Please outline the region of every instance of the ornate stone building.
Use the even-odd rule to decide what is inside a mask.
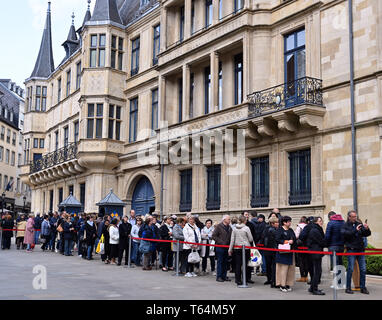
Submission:
[[[321,215],[327,221],[327,214],[331,209],[344,215],[355,206],[361,219],[367,219],[373,232],[370,243],[382,246],[382,223],[379,217],[382,210],[382,110],[381,106],[382,34],[382,2],[370,0],[97,0],[93,14],[87,12],[81,28],[76,31],[73,23],[64,45],[66,58],[55,69],[51,47],[51,26],[49,9],[40,51],[33,74],[26,81],[27,91],[24,140],[45,139],[44,148],[26,148],[30,161],[23,166],[23,178],[33,189],[32,211],[57,210],[57,204],[71,192],[83,203],[85,212],[97,212],[96,204],[112,189],[127,205],[126,210],[133,208],[142,213],[153,211],[164,214],[199,213],[203,218],[212,217],[219,219],[226,211],[233,214],[252,209],[268,214],[274,206],[293,217],[295,225],[301,215]],[[233,151],[233,162],[228,160],[230,145]],[[212,151],[212,162],[206,155],[210,147]]]

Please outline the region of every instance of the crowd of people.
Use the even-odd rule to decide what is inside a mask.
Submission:
[[[282,216],[276,207],[269,215],[267,221],[263,214],[244,212],[238,217],[223,216],[221,222],[213,222],[210,218],[203,224],[197,215],[188,214],[184,217],[166,216],[160,222],[157,214],[137,215],[133,209],[129,215],[122,218],[98,217],[94,214],[69,214],[65,212],[40,216],[32,214],[19,216],[15,222],[10,214],[3,216],[1,221],[2,233],[2,250],[10,249],[15,227],[16,248],[31,253],[37,243],[42,243],[41,250],[59,253],[65,256],[73,256],[74,251],[82,259],[92,260],[100,241],[104,249],[100,252],[102,263],[121,266],[123,259],[126,266],[129,260],[146,271],[152,270],[153,266],[159,261],[159,268],[165,272],[174,270],[176,266],[176,253],[179,249],[179,274],[189,278],[210,273],[216,276],[216,282],[232,281],[227,275],[229,271],[235,274],[236,285],[243,285],[243,250],[236,247],[253,246],[274,249],[297,249],[301,247],[307,247],[309,251],[322,251],[327,247],[329,251],[344,252],[364,252],[367,244],[366,238],[371,235],[369,226],[359,220],[355,211],[348,211],[346,223],[340,214],[333,212],[328,213],[329,222],[324,233],[322,217],[302,217],[295,231],[291,227],[292,219],[288,216]],[[321,281],[323,254],[296,253],[260,250],[262,257],[261,271],[247,265],[245,269],[247,283],[253,283],[252,274],[267,276],[264,284],[285,292],[291,292],[295,282],[295,266],[299,267],[301,277],[296,281],[309,283],[309,292],[315,295],[325,295],[318,287]],[[366,285],[366,264],[364,255],[348,256],[346,287],[346,293],[353,294],[351,284],[355,261],[358,261],[360,272],[360,283],[361,293],[369,294]],[[250,261],[250,249],[245,249],[245,261]],[[336,265],[342,265],[342,256],[337,256]],[[149,240],[172,240],[180,242],[158,242]],[[131,252],[129,250],[129,237],[132,237]],[[334,260],[330,260],[333,269]]]

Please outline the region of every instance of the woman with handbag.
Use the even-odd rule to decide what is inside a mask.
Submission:
[[[207,262],[208,258],[210,259],[211,273],[214,273],[215,269],[215,247],[211,246],[201,246],[202,268],[203,275],[204,274],[206,274]],[[202,229],[201,233],[202,243],[205,244],[212,244],[216,243],[212,239],[212,235],[214,231],[213,222],[211,219],[207,219],[205,227]]]
[[[242,247],[243,245],[248,246],[252,246],[254,240],[251,231],[248,226],[246,226],[247,219],[243,214],[238,218],[239,222],[236,227],[232,232],[231,236],[230,247],[228,251],[229,256],[233,256],[235,263],[235,281],[237,285],[243,285],[242,278],[243,274],[242,273],[243,263],[242,248],[234,248],[234,246],[238,246]],[[247,283],[255,283],[251,279],[251,269],[248,265],[248,261],[250,260],[250,249],[245,249],[245,261],[247,262],[246,269],[246,277]]]
[[[141,240],[139,249],[143,254],[143,269],[141,270],[152,270],[152,267],[150,265],[152,254],[152,253],[155,249],[155,247],[151,245],[151,242],[146,240]],[[153,220],[151,216],[149,216],[145,219],[145,223],[141,228],[139,232],[142,236],[141,237],[145,239],[154,239],[155,237],[152,226],[153,224]]]
[[[194,266],[198,263],[200,263],[200,257],[197,251],[199,246],[185,243],[183,247],[185,251],[185,255],[187,256],[187,272],[185,277],[194,277],[198,276],[194,273]],[[184,239],[185,242],[200,243],[201,239],[200,229],[195,225],[195,217],[191,216],[188,218],[188,222],[183,229]]]
[[[285,252],[276,252],[276,288],[280,288],[281,292],[288,292],[292,291],[292,286],[294,285],[295,277],[295,261],[293,253],[289,253],[284,251]],[[281,227],[277,230],[276,235],[276,241],[278,245],[278,249],[286,250],[295,248],[296,241],[296,237],[294,231],[290,228],[292,219],[288,216],[283,216],[281,219]]]

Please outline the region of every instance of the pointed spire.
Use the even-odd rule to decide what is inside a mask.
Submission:
[[[88,7],[84,18],[83,25],[84,26],[86,22],[88,22],[91,18],[91,13],[90,8],[91,0],[88,0]]]
[[[48,78],[55,68],[54,67],[51,30],[51,2],[48,2],[47,16],[45,25],[43,35],[39,52],[34,69],[31,75],[31,78],[35,77]]]
[[[73,11],[71,18],[72,18],[72,23],[70,27],[69,33],[67,39],[63,44],[64,47],[66,51],[66,58],[70,57],[73,53],[77,50],[79,43],[76,32],[74,24],[74,20],[75,16]]]
[[[93,15],[90,21],[97,22],[109,21],[115,23],[122,24],[122,21],[120,16],[119,13],[117,5],[116,0],[96,0],[96,2],[94,10]]]

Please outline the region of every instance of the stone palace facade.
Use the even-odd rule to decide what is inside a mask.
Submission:
[[[346,217],[347,211],[356,207],[362,220],[367,219],[373,233],[369,242],[375,246],[382,247],[382,1],[371,0],[97,0],[93,13],[88,9],[81,27],[76,30],[73,21],[65,43],[66,57],[56,68],[53,61],[51,37],[50,3],[39,54],[32,74],[26,81],[26,107],[24,137],[25,162],[22,168],[22,180],[32,187],[32,212],[46,212],[57,209],[58,204],[72,192],[83,205],[85,212],[99,212],[96,204],[112,189],[126,204],[126,212],[132,207],[139,213],[183,214],[190,212],[218,220],[225,213],[236,215],[245,210],[256,210],[267,215],[276,206],[283,214],[292,216],[295,226],[300,216],[321,215],[327,223],[327,213],[332,210]]]

